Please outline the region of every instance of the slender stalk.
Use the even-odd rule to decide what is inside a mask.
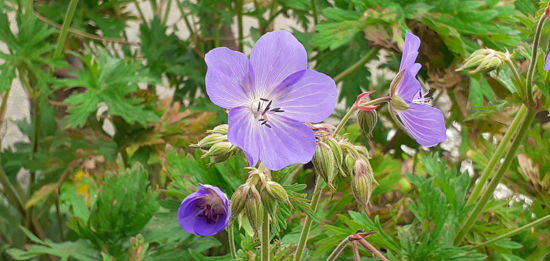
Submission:
[[[344,116],[338,125],[335,131],[334,130],[334,134],[338,134],[343,128],[354,113],[358,110],[356,106],[352,106]],[[381,104],[381,103],[389,101],[389,97],[384,96],[386,97],[381,97],[367,102],[361,105],[365,106],[369,106]]]
[[[532,227],[534,227],[545,222],[550,221],[550,215],[547,215],[532,222],[503,234],[492,239],[482,243],[475,246],[475,248],[483,247],[484,246],[489,245],[500,240],[511,237],[519,233]]]
[[[341,81],[346,77],[357,70],[363,66],[375,57],[380,49],[379,47],[374,47],[370,49],[366,55],[354,64],[349,67],[335,77],[334,76],[334,81],[337,83]]]
[[[234,234],[234,229],[233,222],[231,222],[227,228],[228,238],[228,242],[232,259],[236,259],[237,257],[236,249],[235,245]]]
[[[177,0],[176,3],[177,6],[180,12],[182,19],[183,19],[188,30],[190,35],[189,39],[193,39],[194,33],[194,31],[185,12],[183,5],[179,0]]]
[[[55,201],[55,205],[57,221],[58,230],[60,237],[60,239],[65,242],[64,235],[62,221],[62,216],[61,216],[59,200],[59,195],[60,194],[58,194]],[[59,191],[57,192],[59,193]]]
[[[143,12],[137,0],[132,1],[134,2],[136,9],[137,10],[140,17],[143,23],[145,23],[147,26],[147,21]]]
[[[367,241],[363,238],[357,241],[366,249],[370,252],[378,257],[382,260],[385,261],[390,261],[381,253],[373,246]]]
[[[162,22],[162,24],[166,25],[169,15],[171,8],[172,0],[168,0],[166,5],[165,8],[164,16]]]
[[[508,64],[511,71],[512,71],[512,75],[517,83],[518,85],[518,92],[520,97],[524,97],[526,90],[525,91],[525,86],[522,81],[519,73],[515,65],[512,61],[511,59],[506,59],[506,63]]]
[[[318,23],[318,16],[316,6],[315,0],[311,0],[311,3],[313,15],[314,24],[317,25]]]
[[[341,241],[329,256],[327,259],[327,261],[333,261],[337,259],[341,254],[344,250],[348,244],[349,240],[349,237],[346,237]]]
[[[7,176],[7,175],[2,167],[0,165],[0,184],[1,184],[3,188],[2,192],[5,194],[6,198],[10,201],[12,205],[14,205],[19,212],[22,217],[25,218],[26,216],[25,207],[24,209],[24,204],[21,198],[13,187]]]
[[[544,13],[540,17],[537,25],[534,37],[532,48],[532,54],[530,63],[528,69],[526,79],[527,104],[532,105],[536,102],[533,99],[532,87],[532,83],[534,75],[537,60],[538,56],[538,47],[540,42],[540,38],[542,33],[542,29],[547,18]]]
[[[476,220],[483,210],[488,202],[493,196],[494,191],[502,178],[505,172],[511,164],[518,148],[526,135],[532,121],[535,117],[536,111],[532,110],[528,110],[523,121],[522,119],[521,125],[504,158],[504,162],[498,170],[495,176],[491,181],[487,189],[482,196],[472,212],[463,224],[461,229],[455,238],[455,244],[459,244],[472,227]],[[521,117],[521,115],[516,115],[516,117]]]
[[[261,233],[261,261],[269,261],[270,259],[270,229],[269,212],[265,209],[264,208],[263,215],[263,219]]]
[[[306,245],[313,220],[310,216],[306,216],[305,223],[301,232],[299,243],[293,260],[296,261],[301,260],[302,255]],[[321,178],[318,174],[317,176],[311,203],[311,208],[313,212],[316,212],[318,207],[321,195],[322,190],[321,183]]]
[[[503,156],[510,141],[520,127],[521,122],[523,122],[527,113],[527,106],[521,106],[521,107],[503,138],[499,143],[494,153],[490,159],[489,162],[484,169],[478,181],[475,185],[473,190],[467,202],[468,205],[475,203],[479,197],[487,181],[492,175],[491,175],[494,170],[496,165],[500,160]]]
[[[237,18],[238,28],[238,47],[240,52],[244,51],[243,50],[243,0],[237,0],[236,5]]]
[[[53,57],[54,58],[60,57],[63,51],[65,43],[68,33],[78,2],[78,0],[70,0],[69,6],[65,14],[64,21],[57,42],[57,46],[54,52]]]
[[[358,243],[357,241],[353,241],[352,243],[352,247],[355,259],[355,261],[360,261],[361,259],[358,248]]]

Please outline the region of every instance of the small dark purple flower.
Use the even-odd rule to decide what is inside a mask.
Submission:
[[[415,61],[418,55],[418,49],[420,45],[420,39],[407,31],[406,35],[403,53],[400,68],[400,74],[403,74],[402,79],[396,88],[392,89],[390,95],[392,99],[390,103],[390,109],[399,116],[404,127],[415,140],[423,146],[430,147],[446,140],[446,129],[443,115],[441,111],[429,105],[430,98],[424,97],[420,83],[416,78],[416,75],[422,66]]]
[[[230,213],[229,201],[225,194],[217,187],[208,185],[197,186],[199,190],[191,194],[184,199],[181,204],[178,211],[178,221],[181,227],[186,231],[192,234],[203,236],[209,236],[214,235],[225,229],[229,221]]]
[[[336,104],[337,94],[335,82],[327,75],[308,69],[307,53],[301,43],[291,34],[285,31],[275,31],[263,35],[252,49],[249,59],[242,53],[223,47],[214,49],[207,53],[205,59],[208,66],[206,77],[206,91],[212,102],[219,106],[229,110],[228,125],[228,140],[243,150],[248,158],[251,166],[255,166],[260,159],[268,169],[279,170],[294,163],[306,163],[311,160],[315,151],[316,143],[314,131],[304,124],[321,122],[331,115]]]

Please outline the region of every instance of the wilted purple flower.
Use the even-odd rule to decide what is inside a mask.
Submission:
[[[396,88],[392,89],[390,95],[392,99],[390,106],[391,110],[397,114],[405,128],[416,141],[423,146],[431,147],[436,145],[441,142],[446,140],[446,129],[443,115],[441,111],[428,105],[431,99],[424,97],[420,83],[416,78],[416,75],[422,66],[415,61],[418,55],[418,49],[420,45],[420,39],[407,31],[405,41],[400,68],[400,72],[403,76],[401,81]]]
[[[228,140],[243,150],[247,156],[251,165],[255,166],[259,159],[269,169],[278,170],[295,163],[306,163],[310,161],[315,151],[316,142],[313,130],[306,126],[305,122],[322,122],[333,112],[336,103],[337,93],[334,81],[327,75],[308,69],[307,52],[291,33],[284,31],[274,31],[261,36],[252,50],[249,59],[242,53],[223,47],[214,49],[207,53],[205,59],[208,66],[206,77],[206,91],[212,102],[219,106],[230,110],[228,120]]]
[[[225,194],[217,187],[208,185],[197,186],[199,190],[191,194],[184,199],[181,204],[178,211],[178,221],[181,227],[186,231],[192,234],[203,236],[209,236],[214,235],[225,229],[229,221],[230,213],[229,201]]]

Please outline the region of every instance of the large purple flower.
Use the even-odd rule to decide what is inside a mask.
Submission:
[[[178,211],[178,221],[181,227],[186,231],[193,234],[203,236],[209,236],[214,235],[225,229],[229,221],[230,213],[229,201],[226,196],[218,187],[207,185],[197,186],[199,190],[191,194],[184,199],[181,204]]]
[[[415,62],[418,55],[418,49],[420,45],[420,39],[407,31],[406,35],[400,68],[400,74],[402,74],[402,79],[396,88],[392,89],[390,95],[392,99],[390,103],[390,109],[399,116],[404,127],[413,138],[421,145],[429,147],[434,146],[441,142],[446,140],[446,129],[443,115],[441,111],[428,105],[430,100],[424,97],[420,83],[416,78],[416,75],[422,66]]]
[[[213,103],[229,110],[228,125],[228,138],[231,143],[241,148],[247,156],[252,167],[260,160],[269,169],[278,170],[295,163],[306,163],[310,161],[315,151],[316,142],[313,130],[306,126],[305,122],[321,122],[331,115],[336,104],[337,92],[334,81],[327,75],[308,69],[307,52],[293,35],[285,31],[275,31],[263,35],[252,49],[249,59],[242,53],[223,47],[214,49],[207,53],[205,59],[208,66],[206,77],[206,89],[209,97]]]

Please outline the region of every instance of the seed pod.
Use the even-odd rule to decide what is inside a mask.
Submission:
[[[247,196],[250,190],[250,186],[249,185],[245,183],[245,184],[241,185],[232,195],[230,207],[231,207],[231,220],[233,220],[241,213],[245,206],[245,204],[247,200]]]
[[[376,110],[368,111],[359,110],[357,114],[358,122],[360,127],[365,134],[366,135],[370,137],[376,125],[378,120],[378,116]]]
[[[228,129],[228,125],[226,124],[221,124],[223,125],[219,125],[215,127],[212,131],[214,133],[225,135],[227,135]]]
[[[278,183],[272,181],[268,181],[266,187],[266,189],[270,194],[273,198],[279,201],[287,203],[291,205],[288,195],[287,191]]]
[[[352,191],[355,199],[361,206],[365,207],[369,203],[372,191],[374,187],[375,180],[368,165],[363,159],[359,159],[355,165],[355,174],[352,180]]]
[[[262,223],[263,213],[264,209],[262,203],[260,194],[255,186],[251,186],[249,192],[245,205],[245,213],[253,229],[258,233],[261,227]]]
[[[330,189],[334,190],[333,181],[335,174],[335,164],[336,162],[334,158],[334,154],[329,146],[323,142],[318,142],[316,148],[312,161],[314,168],[315,172],[323,178],[329,187]]]

